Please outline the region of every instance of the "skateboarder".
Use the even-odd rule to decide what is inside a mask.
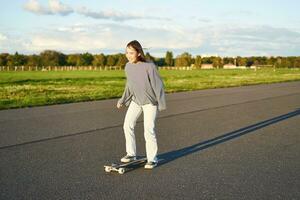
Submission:
[[[125,118],[123,127],[126,143],[126,151],[127,155],[122,158],[120,162],[130,162],[136,159],[136,144],[134,130],[137,120],[143,111],[144,119],[144,134],[146,145],[147,162],[145,165],[145,169],[153,169],[157,164],[157,153],[158,149],[155,128],[155,122],[158,110],[159,111],[165,110],[166,108],[164,85],[155,64],[146,60],[142,47],[138,41],[134,40],[127,44],[126,49],[126,56],[129,62],[125,65],[125,71],[127,79],[125,89],[122,96],[117,103],[117,108],[119,109],[124,106],[129,106]]]

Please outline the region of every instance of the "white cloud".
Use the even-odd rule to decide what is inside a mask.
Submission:
[[[73,12],[73,9],[71,7],[61,3],[59,0],[49,0],[49,4],[50,10],[54,13],[56,13],[62,15],[67,15]]]
[[[39,4],[40,3],[36,0],[29,0],[26,4],[25,2],[24,9],[33,13],[38,14],[45,15],[52,14],[50,10],[47,8]]]
[[[126,13],[115,10],[93,11],[87,7],[83,6],[77,9],[73,9],[72,7],[62,3],[58,0],[48,0],[48,7],[42,5],[37,1],[39,0],[29,0],[28,2],[24,4],[24,9],[35,14],[44,15],[52,15],[57,14],[65,16],[75,12],[81,15],[92,18],[97,19],[111,20],[116,21],[139,20],[170,20],[169,18],[152,16],[145,16],[144,14],[140,13],[139,14],[135,13]]]
[[[206,47],[216,53],[223,55],[241,55],[245,56],[260,55],[296,55],[300,48],[300,33],[295,31],[283,28],[277,28],[269,26],[250,26],[246,27],[240,26],[225,26],[212,29],[212,34],[205,33],[206,37],[205,39],[206,43]]]
[[[3,41],[7,40],[7,36],[5,35],[0,33],[0,42]]]
[[[26,43],[26,52],[39,52],[46,49],[54,49],[68,53],[71,52],[82,52],[86,51],[93,52],[97,52],[106,51],[107,49],[114,50],[117,52],[123,51],[128,42],[134,39],[140,40],[144,47],[152,49],[159,48],[182,48],[195,47],[201,43],[201,37],[197,34],[187,38],[183,31],[179,31],[178,27],[175,29],[171,27],[155,28],[154,29],[148,28],[143,28],[126,25],[114,24],[92,24],[88,25],[84,24],[77,24],[69,26],[64,26],[56,28],[51,28],[34,33],[30,38],[30,43]]]
[[[111,19],[117,21],[123,21],[133,19],[138,19],[143,17],[138,15],[128,14],[122,13],[114,10],[102,11],[96,12],[89,9],[85,7],[82,7],[78,9],[77,12],[78,13],[87,17],[89,17],[97,19]]]
[[[27,52],[26,44],[29,42],[31,41],[29,40],[23,35],[25,34],[19,35],[15,35],[17,34],[12,35],[8,33],[4,34],[0,33],[0,53],[14,53],[17,51],[21,53],[26,52]]]
[[[151,16],[145,16],[144,14],[130,13],[126,13],[114,10],[110,10],[100,11],[96,12],[89,9],[83,6],[78,9],[77,8],[77,13],[82,15],[96,19],[108,19],[116,21],[138,20],[171,20],[168,18]]]
[[[67,15],[73,12],[73,9],[69,6],[66,5],[62,3],[58,0],[49,0],[49,7],[45,7],[40,4],[37,0],[30,0],[24,5],[24,9],[33,13],[43,15],[52,15],[56,14],[63,15]]]
[[[33,34],[16,37],[0,34],[0,41],[6,41],[1,43],[3,45],[12,52],[38,53],[46,49],[51,49],[60,51],[66,53],[81,53],[87,51],[93,53],[114,53],[123,52],[126,45],[130,40],[137,39],[152,55],[159,56],[164,56],[167,50],[173,51],[175,55],[187,51],[194,55],[205,54],[217,54],[221,56],[235,56],[239,55],[243,56],[266,55],[298,55],[300,51],[300,33],[289,29],[269,27],[265,26],[236,26],[204,25],[201,27],[190,29],[176,25],[168,25],[152,27],[147,25],[139,26],[111,23],[82,24],[78,24],[56,27],[53,26],[46,29],[41,29]]]
[[[90,26],[79,24],[75,24],[75,25],[56,28],[44,30],[44,31],[33,34],[31,39],[31,43],[27,46],[27,50],[31,52],[38,52],[42,51],[46,49],[52,49],[68,53],[77,52],[85,52],[83,51],[95,52],[100,49],[107,48],[115,48],[115,46],[110,46],[111,44],[112,37],[110,33],[106,27],[100,26],[96,29],[94,26]]]

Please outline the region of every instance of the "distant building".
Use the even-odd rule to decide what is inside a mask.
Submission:
[[[222,67],[225,69],[235,69],[238,67],[236,65],[232,64],[226,64]]]
[[[222,67],[225,69],[247,69],[247,67],[245,66],[237,66],[231,63],[227,64],[226,64]]]
[[[201,69],[213,69],[213,67],[214,69],[213,64],[202,64],[201,67]]]

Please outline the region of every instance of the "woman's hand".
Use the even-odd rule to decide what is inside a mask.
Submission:
[[[119,103],[117,103],[117,108],[119,109],[123,107],[123,105]]]

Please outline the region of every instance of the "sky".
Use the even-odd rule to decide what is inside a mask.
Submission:
[[[94,54],[102,53],[107,54],[124,53],[126,44],[132,40],[138,40],[142,45],[145,51],[156,57],[164,57],[167,51],[172,51],[175,56],[185,52],[195,55],[242,56],[300,56],[300,0],[253,0],[249,1],[235,0],[97,0],[0,0],[0,53],[7,53],[38,54],[44,50],[55,50],[67,54],[88,52]]]

